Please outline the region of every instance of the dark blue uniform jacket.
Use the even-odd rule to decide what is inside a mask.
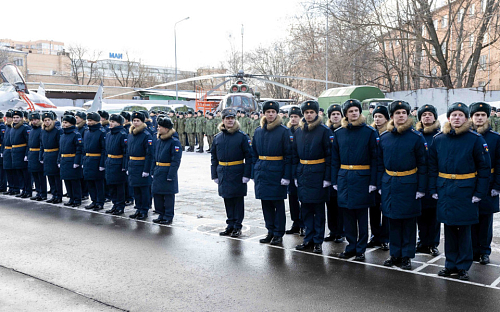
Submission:
[[[127,150],[128,135],[123,126],[118,126],[110,129],[110,132],[106,136],[106,146],[105,151],[107,157],[105,163],[105,176],[107,184],[119,184],[126,183],[127,179],[126,171],[128,166],[128,160],[126,156]],[[121,158],[112,158],[108,155],[119,156],[124,156]]]
[[[146,125],[143,123],[139,128],[131,126],[127,144],[127,158],[129,159],[128,168],[129,185],[133,187],[139,187],[151,185],[151,174],[147,177],[143,178],[141,173],[150,173],[153,156],[153,139],[149,132],[146,129]],[[134,160],[130,157],[139,157],[145,159],[138,160]]]
[[[43,161],[44,171],[44,175],[49,176],[60,175],[60,170],[58,166],[59,147],[60,137],[62,134],[62,129],[58,127],[53,125],[50,127],[46,128],[44,124],[42,127],[40,152],[39,157],[39,161]],[[54,150],[49,152],[48,150]]]
[[[28,162],[24,161],[25,156],[28,156],[28,152],[29,150],[28,146],[29,134],[30,130],[28,126],[21,122],[20,123],[14,124],[10,132],[10,143],[12,147],[11,151],[12,163],[12,169],[27,169]],[[15,147],[19,145],[25,145],[23,146]]]
[[[41,126],[35,127],[33,125],[29,135],[28,152],[28,170],[31,172],[43,172],[43,164],[40,163],[39,159],[41,140],[41,133],[42,131]]]
[[[171,129],[168,133],[160,136],[156,142],[154,154],[154,159],[152,167],[152,175],[154,176],[153,180],[152,189],[153,194],[174,194],[178,193],[178,178],[177,173],[180,165],[182,154],[182,146],[178,139],[174,136],[175,130]],[[170,166],[161,166],[157,163],[165,164],[170,163]]]
[[[81,136],[79,132],[77,131],[75,126],[71,126],[63,129],[63,133],[60,138],[59,145],[59,153],[58,162],[60,165],[60,175],[62,180],[75,180],[83,178],[82,169],[82,162],[83,144]],[[74,163],[80,165],[76,168],[73,168]],[[73,155],[75,156],[64,157],[62,155]]]
[[[105,140],[106,134],[100,123],[96,124],[88,127],[88,128],[85,132],[83,139],[84,144],[83,145],[84,150],[83,157],[83,175],[85,180],[101,180],[105,178],[105,171],[99,171],[99,167],[105,167],[105,161],[106,157],[105,153]],[[100,154],[100,156],[87,156],[87,154],[93,154],[95,155]]]

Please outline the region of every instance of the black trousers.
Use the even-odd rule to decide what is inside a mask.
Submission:
[[[416,249],[416,217],[411,218],[401,219],[389,219],[390,223],[390,255],[394,257],[403,257],[414,258]]]
[[[126,186],[125,182],[120,184],[112,184],[108,185],[110,190],[111,197],[113,205],[114,208],[122,210],[125,208],[125,194]]]
[[[301,213],[301,207],[297,194],[290,194],[288,195],[289,205],[290,209],[291,219],[293,222],[292,227],[295,228],[304,228],[304,224],[303,219]]]
[[[325,224],[325,203],[305,203],[301,202],[302,215],[303,217],[305,228],[305,232],[304,243],[306,244],[312,242],[316,244],[322,244],[324,240]]]
[[[16,170],[12,169],[6,169],[4,170],[7,177],[9,191],[19,192],[22,187],[21,183],[22,183],[21,179],[16,175]]]
[[[62,181],[60,178],[60,175],[50,175],[52,176],[47,176],[52,193],[52,196],[53,198],[62,199],[63,192]]]
[[[352,209],[342,208],[343,212],[344,220],[345,237],[349,244],[346,246],[345,253],[354,253],[358,255],[365,253],[367,245],[368,239],[368,208],[356,209]]]
[[[127,178],[127,181],[125,183],[125,200],[128,201],[133,202],[134,200],[134,189],[133,187],[129,185],[128,180]]]
[[[102,180],[87,180],[85,181],[88,187],[88,191],[90,195],[92,202],[95,204],[103,206],[104,205],[104,201],[105,187],[104,179],[100,179]]]
[[[266,229],[268,230],[268,234],[277,237],[282,237],[285,233],[286,218],[285,211],[285,207],[284,200],[261,200]]]
[[[493,213],[489,214],[479,214],[479,223],[471,226],[471,235],[473,250],[473,255],[484,255],[482,254],[491,255],[491,245],[493,234]]]
[[[32,175],[35,185],[36,191],[38,196],[45,198],[47,197],[47,180],[45,176],[44,177],[43,172],[33,172]]]
[[[7,178],[5,170],[4,171],[3,166],[4,165],[0,164],[0,191],[6,191],[7,189]]]
[[[82,178],[80,181],[81,181],[82,194],[82,198],[83,197],[89,196],[89,190],[87,180],[86,180]]]
[[[227,218],[226,222],[227,224],[227,228],[240,229],[242,228],[242,222],[244,218],[244,197],[243,196],[239,197],[229,198],[224,198],[224,202],[226,211]]]
[[[136,209],[140,211],[142,213],[147,213],[149,209],[150,203],[150,195],[151,195],[149,186],[141,186],[139,187],[133,187],[134,191],[135,203]]]
[[[340,236],[345,237],[344,228],[343,211],[338,205],[337,196],[331,196],[329,201],[326,202],[327,210],[327,219],[328,227],[331,236]]]
[[[31,175],[27,168],[25,169],[18,169],[14,170],[14,174],[19,180],[19,187],[23,189],[23,193],[28,194],[31,196],[32,192],[32,186]]]
[[[80,204],[81,202],[82,194],[81,183],[80,179],[73,179],[71,180],[64,180],[65,185],[66,187],[67,193],[71,203]]]
[[[437,216],[436,214],[437,208],[435,207],[423,209],[421,216],[417,217],[418,231],[418,242],[420,246],[427,247],[437,247],[440,242],[440,234],[441,224],[437,220]]]
[[[370,218],[371,238],[374,242],[383,243],[389,243],[389,219],[382,214],[381,209],[381,196],[376,192],[376,206],[370,207],[369,212]]]
[[[452,270],[454,269],[463,270],[469,270],[473,261],[473,252],[471,236],[471,225],[453,226],[444,224],[445,238],[445,257],[446,255],[445,267]]]
[[[154,197],[154,203],[155,209],[159,214],[159,218],[162,219],[169,221],[173,219],[174,215],[175,198],[175,194],[154,194],[153,199]]]

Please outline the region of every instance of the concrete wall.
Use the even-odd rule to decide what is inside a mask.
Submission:
[[[448,90],[439,88],[433,88],[429,89],[423,89],[411,91],[402,91],[387,93],[385,97],[397,100],[403,100],[408,102],[412,107],[417,106],[419,107],[425,104],[433,104],[437,109],[439,114],[446,113],[447,107],[455,102],[462,102],[468,105],[477,101],[494,102],[500,100],[500,91],[489,91],[483,92],[482,90],[470,89],[452,89]]]

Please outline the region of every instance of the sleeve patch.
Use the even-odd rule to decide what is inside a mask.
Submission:
[[[151,145],[152,145],[153,140],[152,142],[152,140],[148,140],[148,144]]]
[[[330,140],[332,144],[333,142],[334,136],[330,136]]]
[[[485,144],[483,144],[483,146],[486,152],[490,151],[488,150],[488,146],[485,142]]]
[[[249,138],[248,142],[249,146],[252,146],[252,142]]]
[[[126,137],[124,140],[125,145],[126,143],[127,145],[128,140]]]
[[[179,152],[180,148],[177,146],[175,146],[175,151],[178,152]]]
[[[78,143],[81,144],[82,143],[82,139],[80,138],[78,138]]]
[[[428,150],[428,145],[425,141],[424,145],[426,150]]]
[[[290,136],[290,142],[294,143],[293,142],[293,136]]]

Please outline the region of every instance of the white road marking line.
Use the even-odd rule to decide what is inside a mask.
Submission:
[[[424,264],[415,269],[414,272],[418,272],[422,270],[428,266],[428,264],[424,263]]]
[[[336,257],[304,251],[300,251],[293,248],[288,249],[281,246],[274,246],[267,244],[258,244],[264,247],[281,249],[285,251],[301,253],[313,256],[322,257],[339,261],[348,262],[354,264],[364,265],[383,269],[392,270],[413,274],[456,282],[466,284],[500,290],[498,286],[500,282],[500,277],[491,284],[490,285],[467,281],[460,280],[456,278],[438,276],[437,274],[425,273],[418,270],[403,270],[398,267],[389,267],[379,264],[370,263],[362,261],[353,261],[354,257],[347,259],[343,259]],[[168,225],[159,225],[147,220],[139,220],[133,219],[123,216],[116,216],[90,210],[91,211],[75,207],[69,207],[56,204],[51,205],[66,209],[70,209],[90,213],[95,213],[112,217],[116,217],[126,219],[132,221],[141,222],[161,226],[184,229],[188,231],[194,231],[190,228],[185,228]],[[443,267],[440,265],[432,264],[444,256],[440,255],[432,259],[426,263],[419,261],[412,261],[412,262],[430,266]],[[257,243],[249,239],[226,237],[222,238],[237,240],[244,242],[249,242],[255,244]],[[218,234],[206,232],[201,232],[194,229],[195,232],[207,235],[220,237]],[[188,215],[183,217],[189,217]]]

